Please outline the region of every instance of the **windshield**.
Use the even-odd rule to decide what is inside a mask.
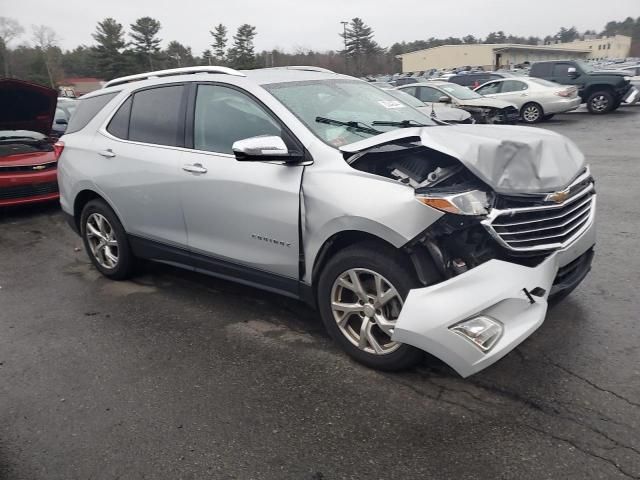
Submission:
[[[338,147],[398,128],[399,125],[382,125],[378,122],[396,123],[406,125],[436,125],[428,117],[383,90],[362,81],[341,79],[314,81],[292,82],[264,85],[266,89],[307,126],[313,133],[326,143],[334,147]]]
[[[466,87],[453,83],[447,83],[443,84],[437,85],[437,88],[456,98],[460,100],[469,100],[473,99],[482,98],[481,95]]]

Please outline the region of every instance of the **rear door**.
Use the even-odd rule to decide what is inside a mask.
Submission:
[[[290,150],[302,148],[276,117],[255,98],[245,91],[229,85],[207,83],[194,86],[192,109],[188,115],[191,123],[188,129],[190,145],[193,149],[181,164],[180,189],[190,249],[195,261],[205,269],[219,271],[250,282],[271,283],[276,290],[287,290],[299,277],[299,222],[300,190],[304,167],[299,165],[285,165],[274,162],[238,162],[233,154],[231,145],[238,140],[263,135],[281,136]]]
[[[500,88],[499,92],[491,96],[494,98],[500,99],[514,104],[520,109],[529,99],[529,88],[526,82],[518,80],[505,80],[498,82],[493,82],[499,84]]]
[[[96,159],[94,176],[96,184],[115,209],[129,234],[171,245],[187,248],[186,233],[178,189],[179,174],[184,142],[184,122],[186,107],[186,90],[183,84],[171,84],[140,90],[131,95],[117,110],[104,131],[97,135],[94,145]]]

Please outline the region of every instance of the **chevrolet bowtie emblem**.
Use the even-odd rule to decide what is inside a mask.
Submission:
[[[45,169],[47,167],[44,165],[36,165],[38,166],[33,166],[32,169],[37,171]]]
[[[567,189],[549,194],[545,197],[545,201],[549,202],[562,203],[568,198],[570,193],[570,189],[568,187]]]

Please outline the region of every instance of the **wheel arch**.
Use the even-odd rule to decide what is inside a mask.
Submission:
[[[106,203],[113,211],[120,222],[122,224],[122,219],[112,204],[102,195],[94,190],[87,188],[82,190],[75,196],[73,204],[73,218],[76,226],[79,232],[81,231],[80,218],[83,210],[86,204],[93,200],[100,200]]]
[[[587,101],[590,96],[594,93],[600,91],[606,91],[610,93],[615,93],[614,87],[608,84],[604,84],[596,83],[598,84],[593,84],[586,87],[583,94],[584,96],[584,100]]]

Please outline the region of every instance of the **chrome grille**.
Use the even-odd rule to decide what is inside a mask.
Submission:
[[[487,219],[482,222],[485,227],[502,246],[514,251],[531,251],[552,250],[566,247],[574,241],[590,226],[593,221],[596,197],[593,182],[583,183],[588,172],[575,181],[571,187],[582,182],[584,186],[562,203],[522,208],[501,209],[493,209]]]

